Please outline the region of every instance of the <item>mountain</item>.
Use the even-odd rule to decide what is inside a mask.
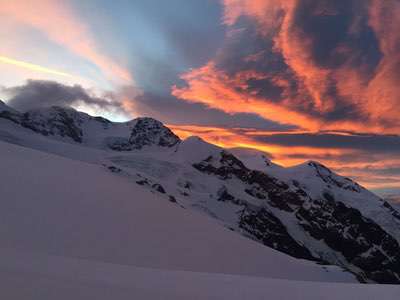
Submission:
[[[320,163],[312,161],[290,168],[285,168],[273,163],[261,152],[245,149],[224,149],[208,143],[195,136],[181,141],[173,132],[158,121],[150,118],[140,118],[124,123],[114,123],[102,118],[90,116],[70,108],[52,107],[21,113],[5,108],[0,114],[0,140],[100,167],[118,180],[132,182],[136,185],[172,205],[178,210],[200,212],[237,234],[299,259],[304,259],[327,265],[337,265],[356,275],[360,282],[400,283],[400,213],[388,203],[350,179],[336,174]]]
[[[400,204],[400,195],[397,191],[397,193],[386,193],[383,197],[386,201],[392,204],[393,206],[398,207]]]
[[[0,141],[0,156],[3,160],[0,184],[0,271],[1,295],[9,299],[133,299],[231,299],[262,299],[266,297],[276,299],[397,299],[400,287],[393,285],[357,285],[353,276],[337,267],[319,265],[313,262],[295,259],[237,234],[223,227],[215,220],[190,209],[184,209],[175,203],[167,201],[163,193],[158,192],[150,193],[147,187],[135,183],[135,178],[98,164],[88,163]]]

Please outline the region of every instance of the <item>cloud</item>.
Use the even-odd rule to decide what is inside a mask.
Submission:
[[[360,134],[352,133],[354,134],[322,133],[317,134],[307,133],[287,133],[283,134],[272,134],[267,136],[259,135],[255,137],[258,141],[270,144],[274,144],[289,147],[306,146],[308,147],[319,148],[354,149],[379,153],[400,153],[400,136],[396,135],[380,135]]]
[[[231,113],[254,113],[272,121],[293,124],[310,131],[333,130],[345,130],[380,133],[397,133],[400,128],[400,112],[397,108],[400,96],[400,89],[397,83],[400,77],[399,34],[397,29],[400,25],[395,16],[400,10],[400,2],[393,0],[379,1],[350,0],[346,1],[306,0],[272,0],[252,1],[224,0],[224,22],[227,27],[225,42],[215,57],[203,66],[180,75],[186,83],[174,86],[172,92],[177,97],[190,103],[199,103]]]
[[[0,63],[3,63],[12,65],[16,66],[30,70],[46,73],[54,75],[57,75],[65,77],[74,78],[78,78],[73,75],[57,70],[52,69],[42,66],[30,63],[23,61],[13,59],[8,57],[2,56],[0,56]]]
[[[52,81],[36,80],[28,80],[25,85],[2,89],[4,93],[10,96],[7,102],[9,105],[18,110],[24,112],[30,109],[53,106],[64,106],[85,105],[91,107],[95,107],[102,110],[113,112],[124,113],[121,103],[117,101],[112,93],[105,94],[105,97],[99,97],[95,96],[88,90],[78,85],[69,86]]]
[[[25,24],[42,32],[46,35],[48,39],[67,48],[71,52],[95,64],[108,79],[112,82],[122,84],[133,83],[131,72],[123,67],[121,63],[117,62],[102,52],[96,43],[92,35],[83,22],[79,20],[71,9],[65,2],[53,0],[47,0],[35,1],[35,3],[28,3],[25,1],[17,0],[15,1],[1,1],[0,10],[0,16],[3,18],[11,18],[21,24]]]
[[[213,109],[209,108],[203,104],[183,102],[172,96],[149,92],[145,92],[139,95],[133,95],[129,97],[129,92],[125,92],[126,102],[131,106],[131,110],[138,115],[148,115],[159,119],[166,123],[178,125],[191,125],[208,126],[228,128],[249,128],[261,130],[276,131],[280,132],[293,130],[298,128],[296,126],[278,123],[262,118],[258,114],[245,113],[229,114],[221,110]]]

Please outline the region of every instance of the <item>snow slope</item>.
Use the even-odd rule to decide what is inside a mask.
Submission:
[[[327,299],[396,299],[400,291],[400,286],[350,284],[355,281],[354,277],[336,267],[321,266],[314,263],[295,259],[245,238],[218,225],[215,221],[190,210],[184,209],[147,190],[125,176],[116,176],[104,167],[73,160],[7,143],[0,142],[0,154],[3,174],[0,181],[0,269],[1,295],[7,299],[212,299]]]
[[[10,300],[14,299],[67,300],[74,299],[78,300],[95,299],[99,300],[147,299],[177,300],[182,299],[213,299],[217,300],[226,299],[232,300],[241,299],[273,299],[304,300],[323,299],[327,300],[346,299],[378,300],[397,299],[400,287],[391,285],[369,285],[295,281],[238,275],[167,270],[144,268],[127,265],[119,265],[89,260],[44,255],[1,250],[0,269],[1,295]]]
[[[153,268],[248,275],[278,278],[320,281],[354,281],[352,276],[335,267],[323,267],[311,262],[297,260],[240,236],[218,225],[215,221],[175,205],[151,193],[127,178],[115,176],[104,168],[0,142],[3,175],[0,181],[1,198],[0,217],[0,238],[1,248],[19,249],[26,252],[36,252],[60,256],[81,258],[119,264]]]

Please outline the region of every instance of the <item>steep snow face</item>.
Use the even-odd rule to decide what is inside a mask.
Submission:
[[[254,149],[240,148],[232,148],[228,150],[237,157],[250,169],[266,172],[269,170],[277,170],[284,168],[278,165],[274,163],[269,159],[267,154],[263,152]]]
[[[339,265],[358,275],[359,279],[367,282],[400,283],[400,215],[391,205],[349,179],[339,176],[321,164],[312,161],[290,168],[284,168],[270,162],[262,152],[235,149],[231,152],[193,137],[180,141],[160,123],[152,119],[144,118],[125,123],[114,123],[84,115],[77,116],[70,116],[83,133],[81,143],[65,138],[32,134],[31,130],[7,118],[0,118],[0,139],[9,142],[104,166],[116,176],[134,178],[134,183],[172,203],[179,207],[200,212],[215,219],[219,224],[267,246],[295,257]]]
[[[193,136],[184,140],[179,146],[177,150],[177,154],[176,156],[182,159],[182,161],[189,163],[193,163],[201,161],[214,156],[219,156],[219,155],[223,149],[217,146],[208,143],[203,140],[199,137]]]

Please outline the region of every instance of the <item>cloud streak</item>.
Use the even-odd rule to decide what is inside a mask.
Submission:
[[[76,76],[60,71],[48,68],[34,64],[23,61],[13,59],[8,57],[2,56],[0,56],[0,63],[3,63],[12,65],[16,66],[30,70],[46,73],[56,75],[72,78],[77,78]]]

